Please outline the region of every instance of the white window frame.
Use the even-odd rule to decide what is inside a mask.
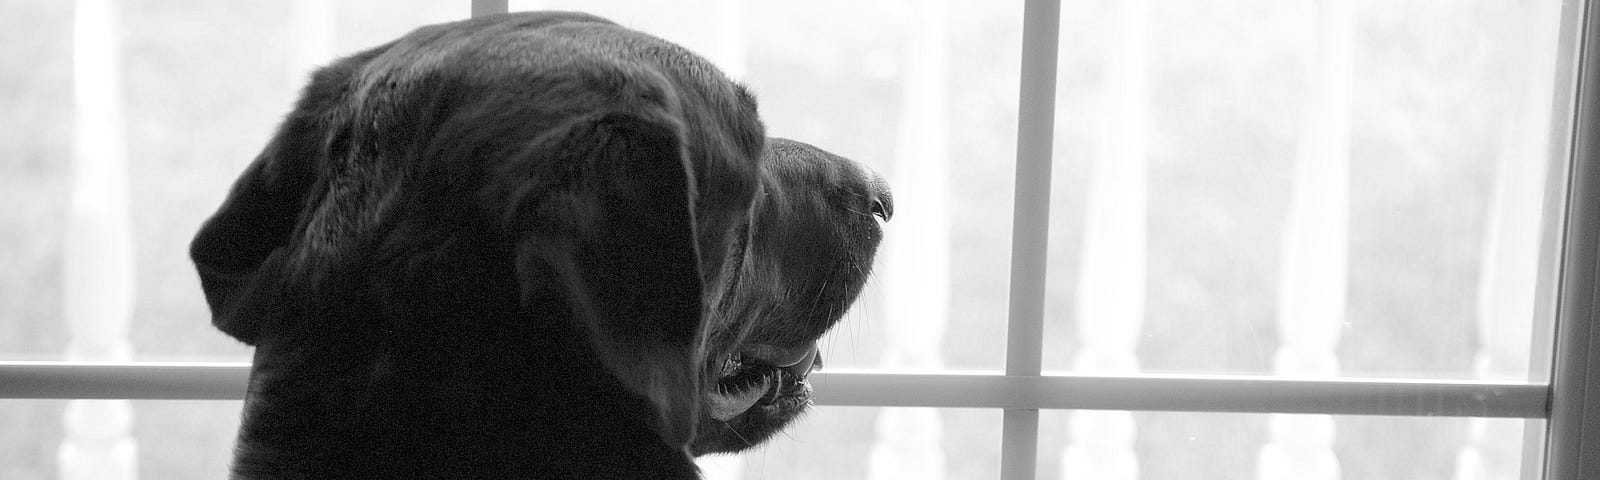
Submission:
[[[1564,22],[1562,42],[1575,40],[1573,71],[1575,109],[1571,124],[1572,138],[1562,246],[1563,257],[1560,266],[1552,372],[1549,385],[1550,399],[1546,425],[1544,466],[1546,479],[1569,479],[1600,478],[1600,379],[1591,378],[1600,372],[1600,329],[1594,328],[1600,314],[1597,291],[1600,278],[1600,13],[1591,2],[1568,1],[1563,8],[1576,9],[1575,22]]]
[[[1556,227],[1559,257],[1554,289],[1555,344],[1549,384],[1371,379],[1299,380],[1260,376],[1145,375],[1130,376],[1044,375],[1041,369],[1045,273],[1059,24],[1059,0],[1026,0],[1024,15],[1014,218],[1006,364],[1005,374],[899,374],[875,372],[820,372],[814,375],[818,405],[1003,409],[1001,479],[1035,479],[1039,409],[1053,409],[1518,418],[1545,420],[1542,435],[1530,427],[1529,447],[1525,451],[1527,467],[1543,466],[1545,480],[1600,478],[1600,376],[1600,337],[1594,325],[1600,312],[1600,115],[1600,15],[1588,1],[1569,0],[1563,3],[1562,52],[1570,52],[1570,68],[1558,73],[1575,86],[1570,118],[1562,108],[1555,124],[1571,126],[1563,223]],[[0,361],[0,399],[67,399],[242,400],[249,363]],[[473,17],[507,11],[506,0],[471,0]]]

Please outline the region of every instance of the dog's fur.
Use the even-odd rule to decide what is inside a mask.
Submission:
[[[813,353],[793,366],[767,365],[761,352],[801,352],[837,321],[864,284],[881,232],[874,215],[886,221],[892,209],[884,183],[851,162],[798,142],[766,138],[752,96],[701,59],[674,45],[585,14],[527,12],[425,27],[388,44],[345,58],[317,72],[287,119],[190,246],[217,328],[256,348],[233,470],[234,478],[695,478],[690,455],[741,450],[766,439],[808,406]],[[708,415],[708,399],[750,384],[760,378],[762,400],[730,417]]]

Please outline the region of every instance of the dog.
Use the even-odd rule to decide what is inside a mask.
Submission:
[[[216,328],[255,348],[232,470],[237,479],[496,478],[697,479],[692,456],[749,449],[779,431],[811,404],[806,375],[822,365],[816,343],[859,295],[894,205],[885,182],[860,165],[801,142],[767,137],[753,96],[698,56],[670,43],[582,13],[542,12],[498,15],[421,28],[390,43],[352,55],[315,72],[292,111],[189,246]]]

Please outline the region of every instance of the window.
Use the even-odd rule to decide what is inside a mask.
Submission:
[[[870,290],[823,344],[829,367],[817,377],[819,409],[770,445],[741,456],[705,459],[707,478],[1380,478],[1590,478],[1600,473],[1600,389],[1587,382],[1600,336],[1591,329],[1600,251],[1596,132],[1600,22],[1585,1],[1168,0],[965,2],[900,0],[773,2],[612,0],[214,3],[80,1],[0,4],[0,17],[19,20],[0,32],[1,94],[11,107],[0,116],[0,374],[0,478],[211,478],[225,470],[249,352],[211,328],[183,246],[280,119],[310,67],[428,24],[499,10],[583,9],[675,41],[710,58],[755,89],[770,133],[806,141],[869,164],[890,178],[899,205]]]

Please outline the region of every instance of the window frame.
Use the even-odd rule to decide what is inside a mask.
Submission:
[[[1600,370],[1600,329],[1595,328],[1600,296],[1596,289],[1600,274],[1600,202],[1600,118],[1600,14],[1591,2],[1569,1],[1563,5],[1576,21],[1563,24],[1563,41],[1576,40],[1573,78],[1575,82],[1567,190],[1555,329],[1555,342],[1549,388],[1551,397],[1545,436],[1544,477],[1548,479],[1579,479],[1600,476],[1600,457],[1592,453],[1600,447],[1600,382],[1588,375]]]
[[[1600,43],[1600,15],[1587,0],[1565,0],[1562,5],[1561,48],[1568,56],[1556,78],[1573,82],[1571,109],[1557,108],[1552,138],[1571,140],[1553,149],[1567,171],[1561,218],[1545,248],[1555,250],[1554,333],[1547,384],[1342,378],[1334,380],[1301,380],[1261,376],[1141,375],[1132,376],[1058,375],[1041,372],[1047,244],[1060,0],[1025,0],[1022,53],[1006,364],[1005,373],[886,373],[878,371],[833,371],[814,374],[818,405],[1003,409],[1000,479],[1036,478],[1039,409],[1058,409],[1516,418],[1545,420],[1543,432],[1529,427],[1524,450],[1525,471],[1542,466],[1544,479],[1600,478],[1600,417],[1600,379],[1589,376],[1600,369],[1600,247]],[[242,362],[118,362],[0,361],[0,399],[83,399],[242,400],[250,364]],[[471,0],[473,17],[508,11],[507,0]]]

